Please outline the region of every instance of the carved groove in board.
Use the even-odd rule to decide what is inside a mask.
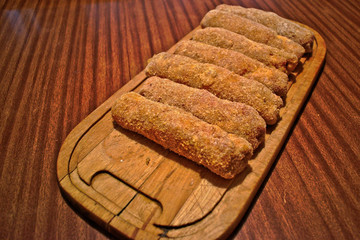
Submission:
[[[121,211],[121,208],[117,205],[112,202],[106,197],[100,194],[96,191],[93,188],[82,181],[77,173],[77,171],[73,171],[70,175],[70,179],[71,181],[78,190],[84,193],[86,193],[87,196],[92,199],[113,214],[116,215]]]
[[[162,213],[162,208],[161,203],[156,200],[133,188],[122,181],[111,175],[105,172],[100,172],[94,176],[91,182],[91,186],[100,194],[104,196],[122,209],[117,215],[129,223],[133,225],[138,228],[143,229],[151,222],[152,218],[155,218]]]

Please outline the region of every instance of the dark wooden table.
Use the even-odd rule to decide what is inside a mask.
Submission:
[[[236,4],[272,11],[284,17],[301,22],[317,30],[325,39],[328,50],[325,65],[311,94],[273,167],[245,216],[231,237],[235,239],[360,239],[360,67],[360,2],[355,0],[348,1],[262,0],[255,1],[181,0],[58,1],[5,0],[0,2],[0,103],[1,109],[0,128],[0,239],[104,239],[110,237],[93,223],[78,215],[64,199],[59,190],[56,178],[56,161],[61,144],[72,129],[90,113],[145,67],[147,59],[155,53],[166,50],[198,25],[205,13],[220,3]]]

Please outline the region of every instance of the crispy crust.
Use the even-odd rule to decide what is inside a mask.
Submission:
[[[263,25],[248,19],[232,13],[218,10],[210,10],[204,17],[201,22],[201,27],[217,27],[224,28],[233,32],[243,35],[248,38],[254,41],[266,44],[295,54],[299,59],[305,53],[305,49],[300,45],[293,41],[285,37],[279,35],[273,30]]]
[[[260,83],[240,76],[224,68],[211,64],[201,63],[187,57],[164,52],[154,56],[149,62],[145,70],[146,74],[149,76],[157,76],[170,79],[170,80],[193,87],[207,90],[218,97],[232,101],[241,102],[249,105],[256,109],[266,122],[268,124],[275,124],[279,118],[279,109],[283,106],[283,102],[281,98],[273,93],[264,85]]]
[[[253,41],[249,39],[244,36],[230,31],[222,28],[207,27],[207,28],[198,30],[193,34],[192,39],[193,40],[201,42],[218,47],[236,51],[241,53],[249,57],[257,60],[261,62],[270,67],[275,67],[275,68],[284,72],[290,72],[295,69],[298,63],[298,59],[295,54],[286,52],[286,51]]]
[[[221,99],[207,91],[186,86],[182,84],[176,83],[170,80],[157,77],[151,77],[146,80],[139,93],[148,99],[184,109],[205,122],[216,125],[228,132],[244,138],[251,143],[254,149],[258,147],[265,139],[266,124],[265,122],[255,109],[245,104]]]
[[[276,69],[267,67],[262,63],[244,55],[244,54],[234,51],[209,45],[199,42],[187,40],[179,42],[175,50],[175,54],[183,55],[204,63],[211,63],[225,68],[241,76],[258,81],[266,86],[276,94],[280,96],[286,96],[288,88],[288,75]]]
[[[162,53],[155,55],[149,62],[145,70],[147,76],[151,76],[140,86],[139,93],[131,92],[123,94],[113,106],[111,111],[114,121],[122,127],[141,134],[168,149],[206,167],[213,172],[227,179],[231,179],[244,170],[254,150],[265,140],[266,124],[275,124],[279,118],[279,110],[284,105],[280,96],[286,96],[288,79],[286,73],[293,71],[306,49],[308,53],[312,50],[313,36],[311,32],[302,31],[301,27],[275,14],[255,9],[247,9],[235,6],[221,5],[216,9],[207,13],[201,22],[201,26],[207,29],[199,30],[193,34],[192,39],[178,43],[174,54]],[[274,66],[282,71],[266,66]]]
[[[136,132],[181,155],[191,160],[208,168],[215,173],[225,178],[232,178],[237,174],[245,169],[247,165],[247,160],[252,156],[252,147],[246,140],[233,134],[229,134],[217,126],[209,124],[197,118],[191,114],[179,108],[167,105],[149,100],[134,92],[130,92],[121,96],[113,107],[112,112],[113,119],[122,127]]]
[[[301,45],[305,48],[306,52],[311,52],[314,39],[313,33],[309,30],[287,19],[281,17],[273,12],[269,12],[258,9],[252,8],[244,8],[240,6],[233,6],[224,4],[220,4],[216,9],[233,13],[249,19],[264,25],[274,30],[280,35],[288,38]]]

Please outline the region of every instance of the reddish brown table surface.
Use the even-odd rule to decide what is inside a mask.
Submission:
[[[90,113],[122,86],[145,67],[147,59],[155,53],[166,50],[198,25],[205,13],[220,3],[236,4],[272,11],[284,17],[304,23],[319,32],[325,40],[328,49],[325,65],[318,80],[270,173],[245,216],[231,237],[235,239],[360,239],[360,67],[360,2],[355,0],[348,1],[262,0],[251,1],[185,0],[54,1],[17,0],[13,1],[0,1],[0,104],[1,108],[0,125],[0,239],[105,239],[111,237],[73,210],[60,193],[56,179],[56,166],[57,156],[62,143],[71,130]]]

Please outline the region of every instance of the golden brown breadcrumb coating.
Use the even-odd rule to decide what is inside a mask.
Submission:
[[[229,134],[216,125],[209,124],[197,118],[191,114],[179,108],[152,101],[134,92],[130,92],[121,96],[112,108],[112,116],[116,123],[122,127],[138,133],[152,140],[166,148],[193,161],[206,167],[215,173],[227,179],[232,178],[237,174],[246,168],[248,159],[252,156],[252,149],[251,144],[244,139],[233,134]]]
[[[185,56],[171,54],[171,53],[164,52],[154,56],[149,62],[145,70],[146,74],[149,76],[157,76],[170,79],[170,80],[200,89],[205,89],[212,93],[218,97],[232,101],[241,102],[249,105],[256,109],[266,122],[268,124],[275,124],[279,118],[279,110],[283,105],[282,99],[261,83],[240,76],[224,68],[211,64],[205,63],[201,63]]]
[[[194,88],[181,84],[172,81],[164,78],[154,77],[149,77],[142,86],[139,92],[141,95],[151,100],[178,107],[183,109],[191,113],[195,116],[204,121],[218,126],[229,133],[235,134],[244,138],[251,143],[254,149],[258,147],[259,144],[263,142],[265,138],[266,124],[262,117],[258,113],[255,109],[245,104],[221,99],[212,94],[206,90]]]
[[[305,28],[294,22],[287,19],[281,17],[275,13],[253,8],[245,8],[240,6],[236,6],[221,4],[215,9],[223,11],[227,11],[241,16],[264,25],[276,31],[278,35],[284,36],[303,46],[307,52],[311,52],[314,39],[314,34],[310,30]]]
[[[254,41],[258,42],[284,50],[288,52],[293,53],[299,58],[305,53],[305,49],[297,43],[283,36],[278,35],[275,31],[263,25],[248,19],[232,13],[218,10],[210,10],[204,17],[201,22],[201,27],[218,27],[226,29],[242,35]]]
[[[288,88],[288,75],[274,68],[270,68],[258,61],[244,55],[244,54],[234,51],[209,45],[200,42],[188,40],[189,41],[182,41],[178,43],[174,53],[176,54],[183,55],[204,63],[209,63],[226,68],[241,76],[258,81],[266,86],[276,94],[280,96],[286,96]]]
[[[259,43],[251,40],[242,35],[238,34],[222,28],[206,27],[208,28],[197,30],[192,36],[192,40],[198,41],[207,44],[239,52],[249,57],[257,60],[270,67],[274,67],[279,70],[283,72],[290,72],[294,70],[298,63],[298,59],[295,54],[284,51],[280,49],[269,46],[265,44]]]

